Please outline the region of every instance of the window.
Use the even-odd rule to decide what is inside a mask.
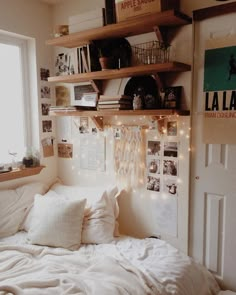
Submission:
[[[30,136],[31,132],[30,127],[30,119],[29,114],[30,106],[29,93],[27,85],[28,76],[27,72],[28,68],[28,63],[27,40],[19,37],[14,37],[0,33],[0,93],[0,143],[0,163],[9,163],[15,160],[21,160],[27,146],[31,146],[31,140]]]

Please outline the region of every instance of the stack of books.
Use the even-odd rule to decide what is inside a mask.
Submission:
[[[100,95],[100,97],[98,103],[98,110],[129,110],[133,109],[132,104],[132,98],[131,96],[123,95]]]

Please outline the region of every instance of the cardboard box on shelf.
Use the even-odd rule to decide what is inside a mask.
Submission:
[[[78,23],[72,24],[74,25],[69,25],[69,32],[70,34],[83,31],[90,29],[92,29],[104,26],[104,19],[102,18],[96,18],[89,20]]]
[[[90,10],[86,12],[71,16],[69,16],[68,23],[70,25],[72,25],[80,23],[91,20],[98,18],[104,18],[104,8],[96,8],[98,9]]]
[[[166,10],[173,9],[179,9],[179,0],[115,0],[116,10],[116,21],[119,22],[124,21],[133,17],[140,16],[140,15],[149,14]]]
[[[104,26],[105,22],[104,12],[105,8],[96,8],[98,9],[91,10],[77,15],[71,16],[70,15],[68,20],[69,28],[69,32],[70,34],[90,29],[92,29]]]

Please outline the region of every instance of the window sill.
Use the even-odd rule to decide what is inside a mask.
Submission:
[[[0,173],[0,182],[2,182],[19,178],[23,178],[24,177],[36,175],[40,173],[43,168],[45,168],[45,166],[39,166],[37,167],[25,168],[25,169],[13,171],[8,172],[4,173]]]

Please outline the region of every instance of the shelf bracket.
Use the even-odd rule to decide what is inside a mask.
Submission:
[[[91,116],[91,119],[94,123],[97,128],[101,131],[103,131],[104,127],[103,121],[103,117],[99,116]]]
[[[158,132],[162,135],[165,133],[165,117],[161,116],[152,116],[152,119],[158,122],[157,123]]]
[[[95,92],[100,93],[102,92],[102,85],[101,80],[95,80],[97,81],[93,80],[90,80],[90,82]]]
[[[155,26],[153,27],[154,33],[155,33],[157,38],[160,43],[167,43],[167,32],[166,28],[165,28],[159,26]]]
[[[157,73],[153,75],[156,81],[157,86],[160,92],[161,92],[163,91],[165,87],[164,80],[159,72],[157,75]]]

